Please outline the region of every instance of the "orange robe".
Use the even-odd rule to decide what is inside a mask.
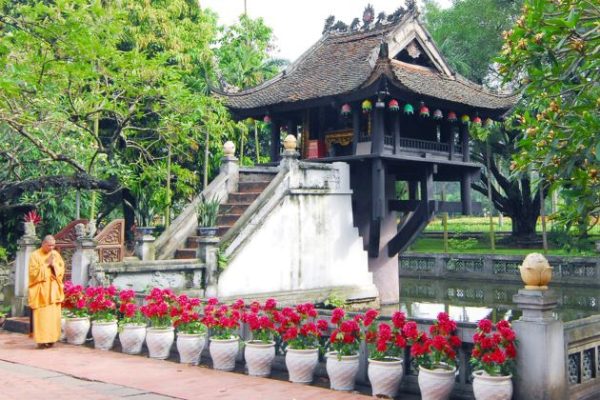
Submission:
[[[29,305],[33,313],[33,335],[36,343],[53,343],[59,341],[61,330],[61,304],[64,299],[63,285],[64,267],[64,261],[58,252],[54,250],[46,254],[40,249],[32,253],[29,262],[29,282],[28,297]],[[49,265],[48,260],[50,254],[54,254],[53,263],[55,274]]]

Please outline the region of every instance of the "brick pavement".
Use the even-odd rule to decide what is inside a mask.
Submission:
[[[328,400],[339,400],[366,399],[366,395],[338,392],[318,387],[295,384],[279,380],[253,377],[241,374],[216,371],[203,366],[188,366],[168,361],[154,360],[146,357],[126,355],[113,351],[100,351],[87,347],[57,343],[53,349],[37,350],[32,340],[25,335],[0,330],[0,384],[3,389],[0,393],[0,399],[34,399],[46,398],[103,400],[108,399],[152,400],[187,399],[307,400],[311,399]]]

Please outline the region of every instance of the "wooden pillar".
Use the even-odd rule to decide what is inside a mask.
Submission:
[[[354,103],[352,106],[352,117],[353,131],[352,154],[355,155],[356,153],[357,146],[360,138],[360,121],[361,113],[360,104]]]
[[[417,198],[418,182],[414,181],[408,181],[409,199],[412,200],[416,200]]]
[[[272,118],[271,127],[271,162],[278,162],[280,159],[280,148],[281,144],[280,135],[280,122]]]
[[[371,205],[371,221],[369,235],[369,257],[378,257],[379,253],[379,245],[381,222],[385,214],[385,167],[380,157],[373,160],[371,166],[372,166]]]
[[[452,124],[448,123],[445,125],[447,126],[448,134],[449,155],[449,160],[453,160],[455,151],[454,142],[455,132],[453,127]]]
[[[469,128],[468,124],[461,124],[460,129],[460,135],[462,147],[463,156],[463,160],[464,162],[468,162],[470,161],[469,140]]]
[[[375,107],[372,111],[373,117],[373,124],[372,143],[371,154],[382,154],[384,146],[384,132],[385,126],[384,121],[384,117],[385,108],[379,108]]]
[[[470,175],[466,172],[464,172],[461,181],[461,195],[462,215],[471,215],[472,213],[471,187],[470,189],[471,180]]]
[[[433,171],[433,166],[427,166],[424,171],[424,174],[421,179],[420,184],[420,198],[421,202],[425,202],[427,205],[427,215],[430,212],[429,207],[429,201],[434,199],[434,194]]]
[[[394,149],[394,154],[396,154],[400,152],[400,140],[401,136],[400,119],[400,112],[399,111],[393,113],[393,125]]]

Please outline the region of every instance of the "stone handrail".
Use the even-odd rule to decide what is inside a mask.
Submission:
[[[486,254],[471,254],[417,253],[404,253],[399,258],[399,275],[405,277],[454,277],[458,279],[465,277],[501,281],[521,282],[519,267],[526,256],[517,256]],[[600,257],[570,257],[548,256],[548,261],[553,268],[553,282],[560,284],[574,284],[591,287],[600,287]]]
[[[227,200],[228,193],[227,186],[228,182],[231,178],[227,173],[221,172],[215,179],[211,181],[207,187],[187,205],[181,213],[157,239],[154,243],[157,260],[164,260],[172,257],[179,246],[184,243],[188,236],[192,235],[197,227],[197,208],[201,198],[212,198],[217,197],[223,202]]]
[[[564,328],[565,341],[567,348],[567,370],[569,386],[569,399],[579,399],[592,398],[592,394],[600,392],[600,315],[595,315],[590,317],[572,321],[565,323]]]

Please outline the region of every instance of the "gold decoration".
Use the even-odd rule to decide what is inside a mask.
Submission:
[[[353,139],[353,130],[339,130],[337,131],[333,131],[326,133],[325,137],[325,141],[328,149],[333,143],[339,144],[342,146],[346,146],[352,143]]]
[[[534,290],[547,290],[548,288],[547,284],[551,281],[552,275],[552,269],[547,260],[542,254],[536,253],[528,254],[520,267],[521,278],[525,284],[525,289]]]

